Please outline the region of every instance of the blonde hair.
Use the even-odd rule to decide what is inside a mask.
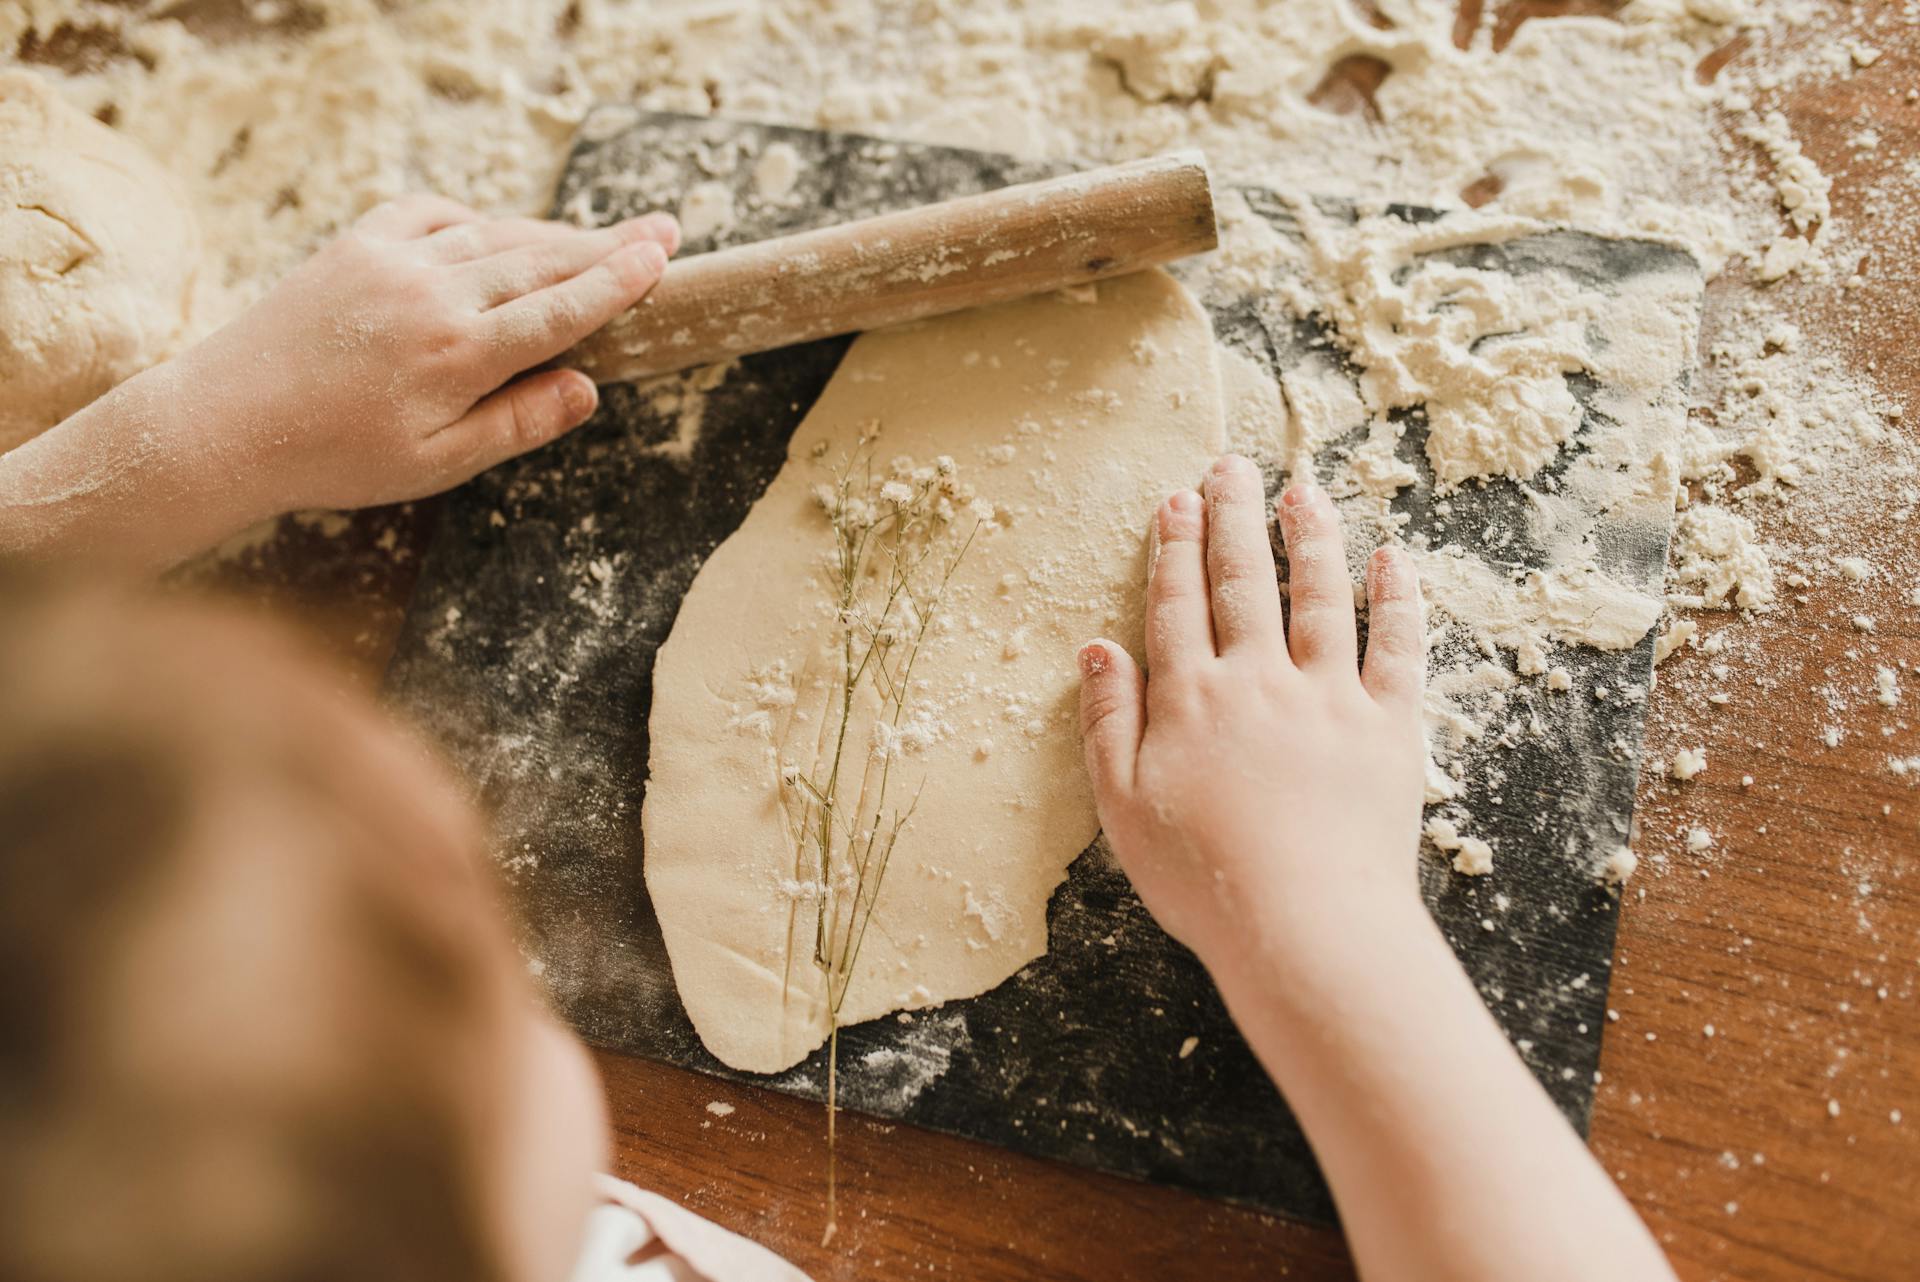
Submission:
[[[100,590],[51,587],[0,566],[0,1276],[15,1282],[239,1282],[243,1279],[498,1279],[501,1270],[485,1212],[490,1068],[508,992],[506,948],[479,875],[419,858],[381,811],[377,769],[337,741],[369,719],[344,708],[284,639],[256,624]]]

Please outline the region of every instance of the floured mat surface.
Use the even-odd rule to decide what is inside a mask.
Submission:
[[[1266,250],[1228,254],[1183,275],[1210,312],[1229,372],[1229,437],[1277,479],[1306,458],[1347,503],[1356,542],[1397,525],[1437,582],[1436,810],[1442,847],[1466,837],[1492,845],[1494,872],[1464,877],[1431,848],[1421,858],[1423,892],[1502,1024],[1567,1116],[1584,1130],[1600,1044],[1617,901],[1595,870],[1627,837],[1654,637],[1629,627],[1591,642],[1597,608],[1634,620],[1658,597],[1672,499],[1631,479],[1681,423],[1679,385],[1621,390],[1584,371],[1561,378],[1578,429],[1531,478],[1445,483],[1481,445],[1431,440],[1473,420],[1477,406],[1396,405],[1378,416],[1358,408],[1365,378],[1331,316],[1313,314],[1303,272],[1345,273],[1353,298],[1418,287],[1429,268],[1508,274],[1550,299],[1599,298],[1576,328],[1596,351],[1627,351],[1607,302],[1644,288],[1698,297],[1698,272],[1680,251],[1559,231],[1403,238],[1396,259],[1342,260],[1339,237],[1369,220],[1327,203],[1302,209],[1267,191],[1222,192],[1223,211],[1263,225]],[[824,1051],[772,1079],[731,1072],[704,1051],[681,1005],[642,876],[641,803],[646,780],[652,661],[695,574],[781,468],[790,436],[832,375],[850,341],[832,339],[644,386],[606,388],[597,418],[564,441],[478,478],[448,501],[388,677],[389,697],[436,737],[496,821],[498,857],[518,900],[526,954],[566,1017],[591,1042],[818,1099],[826,1086]],[[844,1106],[1311,1219],[1330,1218],[1332,1207],[1300,1130],[1233,1028],[1199,964],[1160,933],[1098,845],[1075,862],[1048,907],[1048,954],[985,995],[844,1030],[838,1090]],[[560,185],[559,210],[598,223],[659,206],[680,210],[693,253],[1046,176],[1055,169],[978,153],[610,108],[591,116]],[[1423,211],[1393,210],[1390,223],[1427,232],[1455,225]],[[1435,315],[1469,302],[1443,279]]]

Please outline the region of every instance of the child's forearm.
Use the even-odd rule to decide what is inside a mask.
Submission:
[[[1421,1280],[1672,1279],[1672,1273],[1652,1237],[1507,1043],[1422,905],[1412,896],[1370,916],[1372,930],[1346,932],[1344,945],[1307,951],[1269,946],[1214,968],[1236,1021],[1298,1115],[1329,1179],[1361,1273],[1371,1282]]]
[[[0,457],[0,553],[39,560],[79,561],[137,573],[160,571],[275,513],[253,494],[258,478],[249,461],[227,456],[232,435],[207,432],[207,420],[232,408],[214,403],[208,383],[185,368],[193,353],[136,376],[42,435]]]

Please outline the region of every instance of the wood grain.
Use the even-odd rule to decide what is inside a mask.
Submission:
[[[1857,587],[1828,572],[1761,621],[1701,620],[1729,638],[1721,656],[1682,650],[1663,667],[1651,704],[1650,753],[1704,744],[1712,765],[1691,785],[1642,778],[1636,848],[1668,860],[1628,903],[1619,934],[1611,1003],[1621,1018],[1607,1030],[1592,1143],[1690,1279],[1907,1279],[1920,1272],[1920,776],[1893,774],[1888,755],[1920,753],[1920,613],[1906,597],[1920,581],[1920,530],[1891,528],[1895,478],[1826,481],[1863,487],[1859,527],[1839,524],[1828,541],[1837,555],[1869,550],[1894,576]],[[1906,99],[1920,69],[1920,44],[1910,39],[1867,70],[1798,92],[1783,103],[1796,135],[1834,183],[1833,210],[1863,250],[1860,286],[1800,285],[1792,293],[1799,328],[1909,408],[1901,431],[1920,428],[1920,338],[1911,208],[1868,208],[1869,192],[1920,156],[1920,109]],[[1902,706],[1884,710],[1865,694],[1877,665],[1906,666]],[[1710,301],[1704,345],[1745,287],[1728,283]],[[1698,825],[1714,835],[1713,851],[1688,856],[1681,834]],[[1850,692],[1849,707],[1836,713],[1822,686]],[[1872,151],[1848,146],[1868,126],[1880,135]],[[1871,638],[1850,626],[1860,612],[1878,621]],[[1837,748],[1821,739],[1829,725],[1844,731]]]
[[[1650,751],[1704,743],[1713,765],[1691,785],[1642,780],[1638,847],[1650,857],[1624,911],[1593,1132],[1593,1149],[1654,1227],[1688,1281],[1911,1280],[1920,1252],[1920,789],[1886,769],[1889,751],[1919,752],[1920,679],[1911,679],[1899,715],[1853,714],[1837,748],[1820,741],[1833,715],[1812,688],[1823,680],[1856,680],[1870,654],[1846,620],[1864,608],[1879,619],[1871,654],[1920,665],[1916,611],[1898,601],[1920,570],[1915,556],[1901,582],[1869,585],[1865,595],[1817,585],[1761,622],[1707,621],[1741,636],[1737,679],[1714,679],[1709,656],[1683,653],[1667,663],[1651,702]],[[601,1055],[617,1134],[616,1170],[782,1251],[823,1279],[932,1275],[987,1279],[1333,1279],[1353,1276],[1338,1234],[906,1127],[853,1120],[843,1129],[843,1237],[821,1250],[824,1125],[816,1107],[643,1061]],[[1920,418],[1920,340],[1910,208],[1870,218],[1857,193],[1920,156],[1920,111],[1904,95],[1920,78],[1920,52],[1909,42],[1858,75],[1797,93],[1784,108],[1811,156],[1841,180],[1833,203],[1866,248],[1860,289],[1801,290],[1805,333],[1841,346]],[[376,540],[417,538],[418,518],[393,512],[358,517],[342,537],[264,548],[242,584],[315,618],[368,682],[382,669],[411,571],[369,551]],[[1688,857],[1680,836],[1695,825],[1715,833],[1715,851]],[[1845,143],[1868,123],[1880,133],[1878,149],[1863,156]],[[1707,713],[1702,690],[1724,686],[1732,701]],[[1716,289],[1721,304],[1745,286]]]

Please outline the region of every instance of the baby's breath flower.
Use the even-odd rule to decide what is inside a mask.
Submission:
[[[995,508],[958,480],[958,468],[949,455],[920,466],[903,454],[880,467],[868,446],[880,426],[874,421],[863,426],[859,453],[844,462],[837,485],[814,486],[810,497],[832,520],[835,548],[820,553],[839,600],[818,600],[819,618],[832,620],[847,658],[838,678],[844,709],[861,689],[877,709],[863,745],[871,761],[918,753],[947,732],[944,724],[909,706],[933,691],[928,677],[910,678],[919,648],[934,632],[950,636],[955,625],[940,598],[971,539],[970,529],[950,524],[969,513],[979,521],[995,519]],[[871,807],[863,786],[857,806],[842,805],[843,763],[838,744],[829,758],[806,770],[769,748],[787,806],[797,808],[795,893],[807,895],[815,918],[809,950],[824,975],[829,1016],[838,1017],[859,951],[857,941],[873,911],[885,859],[872,866],[856,852],[891,848],[905,829],[914,807],[888,800],[884,770]],[[863,746],[842,729],[841,740],[856,763]],[[781,686],[790,701],[796,692]]]

